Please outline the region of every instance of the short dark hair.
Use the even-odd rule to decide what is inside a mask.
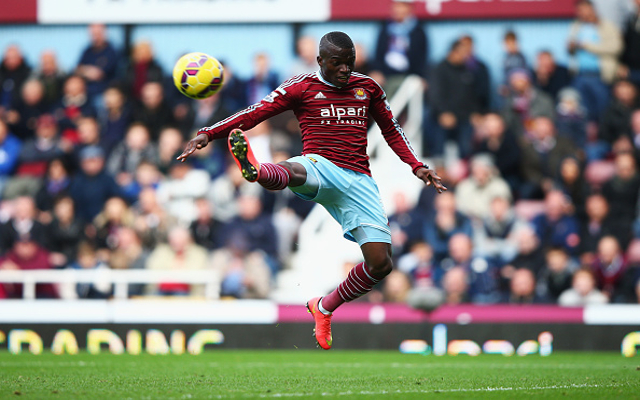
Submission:
[[[354,48],[353,42],[349,36],[346,33],[338,31],[333,31],[326,34],[321,38],[320,42],[319,47],[322,48],[329,44],[330,44],[340,49],[349,49]]]
[[[515,32],[510,30],[505,33],[504,40],[510,40],[517,41],[517,36]]]

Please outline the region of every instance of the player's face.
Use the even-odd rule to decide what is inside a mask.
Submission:
[[[338,87],[345,87],[349,82],[350,76],[354,68],[355,60],[355,48],[345,49],[340,49],[336,47],[331,47],[321,52],[317,59],[323,76],[328,82]]]

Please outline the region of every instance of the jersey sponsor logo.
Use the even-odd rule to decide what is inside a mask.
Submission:
[[[367,99],[367,92],[362,88],[355,88],[354,91],[355,98],[359,100],[363,100]]]
[[[320,92],[313,98],[316,99],[326,99],[326,96],[321,92]]]
[[[366,117],[367,106],[357,107],[335,107],[332,103],[329,108],[320,108],[321,117],[336,117],[339,122],[343,117]]]

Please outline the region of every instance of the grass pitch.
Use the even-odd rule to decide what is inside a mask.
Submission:
[[[627,358],[611,353],[555,353],[550,356],[509,357],[485,355],[470,357],[404,355],[397,352],[361,351],[252,351],[212,350],[199,355],[134,356],[128,355],[40,355],[0,353],[0,398],[175,399],[322,398],[358,399],[489,398],[563,397],[640,399],[640,357]]]

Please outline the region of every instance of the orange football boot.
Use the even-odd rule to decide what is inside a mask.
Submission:
[[[260,164],[256,159],[252,151],[248,141],[243,131],[239,129],[233,129],[229,135],[229,149],[237,165],[241,171],[244,178],[250,182],[254,182],[259,178]]]
[[[309,313],[311,313],[315,321],[314,335],[318,344],[322,349],[329,350],[332,346],[331,323],[331,319],[332,315],[323,314],[318,307],[321,297],[316,297],[308,301],[306,305]]]

